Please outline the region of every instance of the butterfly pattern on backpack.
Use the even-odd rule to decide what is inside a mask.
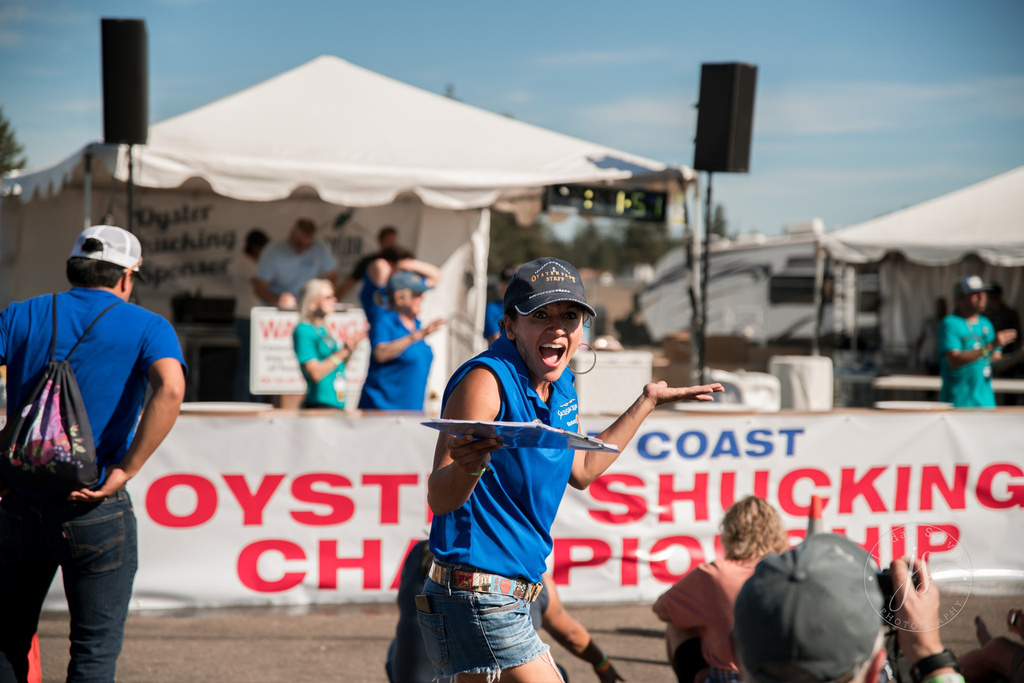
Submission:
[[[12,465],[35,472],[36,468],[47,466],[52,461],[72,464],[80,470],[84,465],[72,458],[73,454],[81,455],[87,451],[79,425],[73,422],[65,430],[60,411],[61,387],[51,379],[46,382],[37,402],[25,406],[21,415],[29,424],[25,442],[12,444],[9,456]],[[55,472],[55,466],[51,465],[48,469]],[[37,414],[31,416],[33,409]]]

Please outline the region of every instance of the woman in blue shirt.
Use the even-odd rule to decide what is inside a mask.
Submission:
[[[500,672],[502,681],[559,681],[551,655],[530,624],[529,602],[537,596],[552,544],[550,529],[567,484],[584,490],[614,462],[618,453],[535,448],[503,449],[497,440],[440,435],[436,445],[433,470],[428,481],[428,502],[434,515],[429,545],[435,556],[418,614],[427,652],[441,676],[458,676],[460,681],[484,681]],[[596,314],[587,302],[579,272],[565,261],[544,257],[521,266],[505,290],[503,332],[490,348],[456,370],[444,394],[444,418],[480,421],[538,421],[578,433],[578,404],[569,362],[581,342],[585,320]],[[661,382],[646,385],[637,401],[598,437],[622,449],[657,405],[685,399],[711,401],[720,384],[671,389]]]
[[[336,302],[334,286],[328,279],[312,279],[303,286],[299,303],[300,321],[293,332],[293,342],[298,362],[307,385],[307,391],[302,408],[324,407],[343,409],[345,405],[346,390],[345,365],[359,341],[366,336],[365,331],[343,341],[336,339],[326,326],[326,316],[334,311]]]
[[[428,282],[416,272],[402,270],[391,275],[386,290],[387,302],[370,321],[370,341],[372,349],[370,363],[360,397],[359,408],[363,410],[395,410],[422,411],[433,353],[425,338],[444,324],[444,319],[437,319],[422,327],[419,318],[424,294],[430,287]]]

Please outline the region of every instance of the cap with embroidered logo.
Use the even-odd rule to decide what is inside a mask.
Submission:
[[[503,308],[506,314],[513,310],[522,315],[529,315],[537,309],[552,303],[566,301],[580,304],[592,317],[597,315],[587,301],[581,276],[574,266],[563,260],[551,257],[546,257],[529,262],[519,267],[509,282],[504,295]]]

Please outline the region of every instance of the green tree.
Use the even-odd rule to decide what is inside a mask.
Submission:
[[[528,226],[518,226],[512,214],[491,210],[490,247],[488,258],[488,273],[497,273],[508,266],[516,266],[544,255],[556,255],[560,244],[545,225],[536,221]]]
[[[622,240],[618,250],[619,258],[619,271],[644,263],[653,264],[670,249],[674,246],[671,242],[665,224],[646,221],[636,221],[627,226],[622,235]]]
[[[9,122],[3,115],[2,108],[0,108],[0,176],[12,170],[22,169],[26,164],[26,160],[24,156],[17,158],[23,153],[23,148],[17,141],[13,130]]]
[[[602,230],[595,222],[590,222],[577,231],[569,247],[569,253],[564,258],[572,263],[578,268],[587,267],[615,272],[619,271],[621,241],[614,229],[608,230]]]
[[[730,238],[728,222],[725,210],[722,204],[716,204],[714,208],[710,233],[725,238]]]

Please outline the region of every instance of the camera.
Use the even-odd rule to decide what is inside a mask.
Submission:
[[[875,571],[876,580],[885,602],[888,603],[894,595],[894,589],[890,572],[890,570],[887,566],[886,568]]]
[[[875,571],[875,578],[878,586],[883,598],[881,610],[881,615],[884,622],[890,625],[893,623],[893,613],[891,609],[895,591],[889,567]]]

